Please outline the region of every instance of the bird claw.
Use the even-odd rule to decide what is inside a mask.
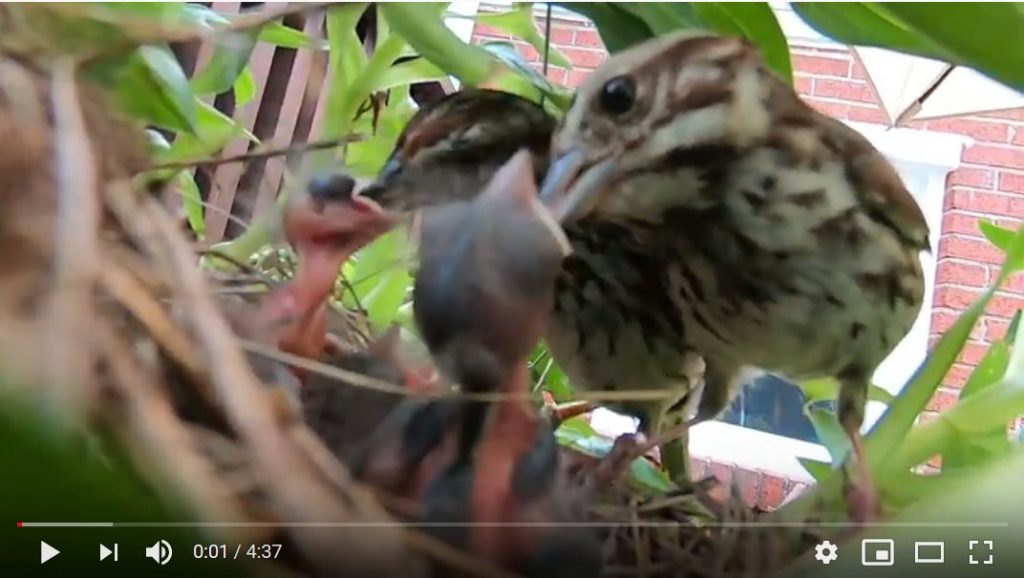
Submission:
[[[551,424],[553,429],[556,429],[565,421],[591,412],[599,406],[592,402],[570,402],[562,404],[556,404],[549,394],[545,393],[544,397],[545,401],[542,412]]]
[[[850,520],[859,525],[864,525],[876,522],[881,517],[881,508],[872,478],[866,464],[861,435],[856,431],[850,436],[851,446],[851,452],[843,468],[843,492]]]

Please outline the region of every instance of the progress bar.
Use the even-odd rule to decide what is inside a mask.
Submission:
[[[551,527],[563,528],[610,527],[693,527],[692,525],[670,522],[640,522],[597,522],[575,523],[496,523],[492,524],[470,523],[410,523],[388,522],[337,522],[280,523],[224,522],[181,522],[177,523],[157,522],[18,522],[18,527],[31,528],[94,528],[98,527],[139,528],[143,527],[154,528],[264,527],[273,528],[287,527],[306,528],[363,528],[386,527],[421,528],[438,527]],[[1011,525],[1006,522],[884,522],[866,524],[859,524],[843,522],[787,523],[764,522],[700,523],[700,528],[853,528],[1007,528]]]

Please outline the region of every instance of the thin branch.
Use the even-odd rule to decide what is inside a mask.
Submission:
[[[55,229],[54,286],[50,326],[54,376],[59,387],[71,396],[71,404],[81,396],[71,394],[86,387],[91,388],[95,351],[88,344],[82,345],[81,340],[90,334],[94,315],[92,298],[99,268],[99,243],[100,211],[97,167],[79,101],[75,66],[71,61],[63,60],[54,65],[51,94],[54,117],[57,194],[57,216]]]
[[[240,339],[242,349],[265,358],[321,375],[344,384],[380,392],[405,396],[411,393],[402,386],[347,370],[325,363],[283,352],[273,347],[255,341]],[[573,401],[629,401],[666,400],[672,397],[671,392],[661,389],[649,390],[575,392]],[[452,390],[440,391],[416,394],[427,398],[493,402],[509,400],[518,401],[542,401],[542,397],[534,394],[468,393]]]
[[[263,160],[293,153],[309,152],[327,149],[337,146],[363,141],[365,136],[358,133],[339,138],[317,141],[309,143],[296,144],[285,147],[267,148],[259,147],[252,151],[227,157],[178,161],[159,164],[150,167],[147,171],[153,171],[171,169],[182,169],[196,167],[210,168],[226,164]]]

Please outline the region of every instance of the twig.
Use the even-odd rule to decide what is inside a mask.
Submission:
[[[260,148],[246,153],[225,157],[176,161],[154,165],[146,170],[146,172],[171,169],[182,169],[196,167],[208,168],[227,164],[263,160],[293,153],[307,152],[328,149],[336,146],[363,141],[365,137],[360,134],[353,134],[344,137],[274,148]]]
[[[126,404],[128,421],[114,421],[115,428],[122,428],[123,439],[138,457],[151,465],[151,479],[160,486],[168,487],[177,494],[188,499],[186,503],[192,504],[192,514],[202,520],[222,522],[229,521],[246,521],[244,510],[232,493],[222,491],[223,486],[214,474],[216,468],[196,451],[187,430],[175,414],[168,400],[159,388],[153,375],[128,354],[123,342],[112,329],[104,324],[92,336],[99,340],[112,377],[110,382]],[[223,529],[225,539],[246,540],[252,530],[240,530],[234,534]]]
[[[173,277],[178,283],[181,298],[190,304],[188,313],[198,341],[210,358],[217,361],[211,365],[211,378],[225,407],[225,413],[247,448],[254,467],[264,481],[276,513],[285,520],[340,522],[355,519],[386,521],[391,520],[382,507],[371,500],[338,501],[334,492],[300,455],[300,449],[284,434],[268,401],[236,342],[227,322],[219,313],[194,263],[192,254],[184,240],[162,214],[158,205],[151,199],[145,199],[142,212],[149,217],[167,252]],[[291,530],[305,558],[322,572],[337,574],[381,572],[382,564],[389,564],[391,573],[402,573],[402,567],[409,563],[397,532],[382,529],[380,534],[369,535],[365,531],[342,527],[327,530],[302,528]]]
[[[97,188],[98,177],[96,163],[79,103],[74,64],[66,59],[54,64],[51,93],[54,118],[57,194],[57,215],[55,229],[54,286],[50,320],[52,367],[57,389],[68,395],[70,407],[80,407],[81,391],[92,393],[94,351],[88,342],[81,343],[90,333],[93,322],[93,292],[99,267],[99,243],[100,209]]]
[[[399,385],[377,379],[321,362],[283,352],[258,342],[243,339],[239,342],[243,349],[257,355],[330,378],[344,384],[385,393],[400,395],[408,395],[409,391]],[[573,395],[576,401],[617,401],[664,400],[672,397],[671,392],[659,389],[649,390],[578,392]],[[418,394],[428,398],[450,398],[468,401],[543,401],[542,397],[536,394],[470,393],[444,390],[433,392]]]
[[[185,372],[196,386],[201,398],[207,407],[219,415],[223,413],[209,382],[209,374],[199,362],[200,357],[189,338],[172,320],[152,295],[146,292],[142,284],[116,262],[107,260],[101,270],[101,281],[108,292],[124,306],[147,331],[152,338]]]

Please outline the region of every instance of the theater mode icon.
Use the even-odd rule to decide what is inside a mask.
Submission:
[[[915,542],[915,546],[914,555],[916,564],[940,564],[944,563],[944,542],[935,542],[923,541],[921,542]]]

